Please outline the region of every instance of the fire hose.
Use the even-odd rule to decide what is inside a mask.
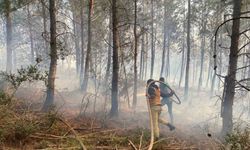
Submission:
[[[152,115],[149,102],[149,96],[148,98],[149,92],[148,94],[148,89],[150,86],[152,84],[156,82],[164,84],[170,91],[173,91],[173,89],[167,84],[161,81],[153,80],[155,81],[150,82],[147,86],[146,88],[147,102],[148,111],[150,120],[151,136],[150,143],[148,147],[148,150],[152,150],[154,142],[154,135],[153,124]],[[181,104],[180,98],[179,98],[175,92],[174,93],[175,98],[176,96],[177,101],[173,99],[169,99],[172,101],[176,103],[177,104]]]

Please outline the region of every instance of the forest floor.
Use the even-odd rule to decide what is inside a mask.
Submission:
[[[127,106],[127,99],[120,99],[119,117],[115,118],[108,118],[109,108],[110,101],[105,101],[105,97],[99,95],[96,97],[92,94],[83,94],[78,91],[71,91],[64,89],[56,92],[56,101],[57,107],[56,112],[49,115],[41,115],[39,111],[44,97],[44,93],[41,89],[29,88],[20,88],[16,94],[19,99],[25,99],[22,105],[26,104],[26,113],[22,113],[28,118],[39,118],[44,126],[49,126],[45,129],[41,127],[30,130],[25,128],[22,134],[28,131],[31,131],[16,143],[16,133],[15,140],[2,144],[2,149],[80,149],[82,143],[89,149],[146,149],[150,141],[150,131],[149,120],[145,96],[145,87],[141,87],[139,90],[137,108],[135,112]],[[220,126],[219,106],[215,100],[211,100],[204,90],[198,95],[191,95],[192,99],[179,105],[173,105],[175,131],[169,131],[168,127],[161,125],[160,127],[161,139],[154,144],[154,149],[170,149],[174,150],[181,149],[203,149],[224,149],[224,146],[217,137]],[[167,119],[168,117],[167,107],[164,105],[161,117]],[[175,88],[181,99],[183,94],[182,89]],[[43,122],[44,118],[53,122],[48,125]],[[30,110],[39,110],[37,111],[28,111]]]

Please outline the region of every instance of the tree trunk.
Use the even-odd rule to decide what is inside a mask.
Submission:
[[[44,38],[43,36],[44,40],[44,54],[49,54],[49,50],[48,45],[49,45],[47,39],[48,41],[47,34],[47,20],[46,16],[47,18],[46,11],[46,7],[44,1],[41,1],[42,7],[42,11],[43,25],[43,30]],[[36,49],[35,48],[36,53],[36,57],[38,57],[38,53]],[[44,57],[48,57],[46,56],[48,55],[44,56]]]
[[[141,47],[140,62],[140,69],[139,76],[140,80],[143,80],[144,73],[145,69],[144,71],[145,67],[144,69],[145,65],[145,33],[142,33],[141,42]],[[144,31],[145,29],[144,30],[145,25],[144,20],[142,20],[142,25],[143,27],[141,32],[146,32]],[[144,15],[145,10],[144,12],[145,8],[144,3],[142,5],[142,12]]]
[[[145,58],[144,60],[145,56],[145,36],[143,33],[141,41],[141,47],[140,62],[140,71],[139,76],[140,80],[143,80],[144,71],[145,63]]]
[[[170,34],[168,31],[167,36],[167,54],[166,59],[167,57],[166,64],[166,70],[165,68],[166,72],[166,78],[170,79],[170,35],[168,34]]]
[[[116,0],[112,0],[112,14],[113,36],[113,57],[112,55],[113,61],[113,66],[112,83],[112,94],[111,92],[112,98],[112,102],[111,106],[110,115],[111,117],[118,116],[118,82],[119,68],[118,51],[119,47],[118,38],[118,25],[117,8],[117,4]]]
[[[182,60],[181,65],[181,69],[179,83],[179,87],[181,87],[182,80],[185,66],[185,59],[184,61],[185,57],[185,45],[183,41],[182,48],[182,58],[181,62]]]
[[[108,50],[107,65],[105,77],[105,81],[104,82],[106,83],[105,86],[107,85],[110,74],[111,64],[111,54],[112,42],[111,44],[112,40],[112,29],[111,31],[112,27],[112,11],[110,11],[109,29],[109,33],[108,46]]]
[[[203,32],[202,36],[201,47],[201,57],[200,62],[201,60],[200,67],[200,72],[199,79],[198,90],[199,92],[202,86],[203,76],[203,66],[204,62],[205,48],[205,42],[206,44],[205,39],[205,35]],[[204,27],[203,31],[205,31],[206,25],[204,22],[203,29]]]
[[[188,16],[187,29],[187,59],[186,66],[185,81],[185,88],[184,99],[187,100],[188,100],[189,83],[189,73],[190,57],[190,16],[191,18],[190,9],[190,0],[188,0],[188,14],[187,18]]]
[[[27,6],[28,20],[28,25],[29,31],[30,45],[31,53],[30,62],[32,65],[35,61],[34,46],[33,35],[32,30],[31,17],[29,5]]]
[[[135,43],[134,48],[134,83],[133,98],[133,109],[135,109],[137,104],[137,77],[138,79],[137,74],[137,57],[138,53],[137,55],[138,52],[137,47],[138,49],[138,44],[137,29],[137,0],[134,0],[134,38],[135,42],[134,45]]]
[[[250,79],[250,67],[248,67],[248,73],[247,78]],[[250,87],[250,80],[248,80],[247,83],[247,87]],[[248,65],[250,65],[250,59],[248,57]],[[249,48],[250,50],[250,46],[249,44]]]
[[[44,111],[49,111],[53,105],[54,101],[55,83],[56,72],[57,64],[57,53],[56,36],[56,15],[55,0],[49,0],[49,4],[50,22],[50,50],[51,48],[50,57],[51,59],[49,72],[48,79],[47,92],[47,96],[42,109]]]
[[[122,62],[121,67],[122,65],[123,69],[125,80],[125,87],[127,99],[128,108],[130,108],[130,100],[128,88],[128,80],[127,76],[126,67],[124,61],[124,54],[125,53],[121,52],[121,64]]]
[[[154,64],[155,57],[154,46],[154,9],[153,0],[151,0],[151,67],[150,74],[150,78],[153,78]]]
[[[215,83],[216,75],[215,70],[213,70],[212,73],[213,73],[211,87],[210,92],[210,96],[213,96],[214,92]]]
[[[146,42],[145,46],[146,44],[145,51],[145,67],[144,71],[145,69],[144,74],[144,78],[147,79],[148,67],[148,58],[149,44],[149,37],[147,33],[146,35]]]
[[[12,70],[13,65],[12,58],[13,57],[12,54],[13,53],[12,46],[12,19],[10,10],[11,4],[9,0],[5,0],[6,8],[6,15],[5,13],[6,17],[6,41],[7,57],[6,70],[7,72],[11,72]]]
[[[185,36],[184,36],[186,31],[185,22],[184,20],[183,25],[183,37],[182,41],[183,39],[182,44],[182,58],[181,62],[182,60],[181,65],[181,69],[179,83],[179,87],[181,87],[181,83],[182,83],[183,76],[185,65],[185,59],[184,61],[185,57]],[[185,17],[185,12],[184,14],[184,19]]]
[[[221,48],[219,52],[219,68],[218,68],[220,76],[222,73],[222,53],[223,49]],[[223,44],[222,33],[220,33],[219,37],[220,35],[220,42],[222,46]],[[218,92],[220,89],[220,81],[218,81]]]
[[[166,32],[167,28],[166,30],[167,26],[166,27],[167,19],[167,11],[166,4],[167,6],[166,2],[168,1],[164,0],[164,18],[163,31],[164,35],[163,40],[163,47],[162,58],[162,62],[160,76],[162,77],[163,75],[165,63],[165,59],[166,47],[166,40],[167,34]]]
[[[80,44],[79,46],[80,42],[79,36],[78,32],[80,31],[80,26],[76,23],[78,20],[77,14],[75,9],[75,5],[77,4],[73,3],[72,2],[71,8],[72,6],[72,11],[71,9],[73,16],[73,29],[75,38],[74,41],[75,47],[76,63],[75,62],[76,70],[76,74],[79,75],[80,67]]]
[[[195,76],[197,71],[196,64],[196,58],[194,55],[191,62],[191,66],[192,65],[194,66],[190,68],[192,68],[191,74],[192,73],[193,78],[192,83],[193,87],[195,84]]]
[[[85,64],[84,78],[82,88],[82,89],[85,93],[87,90],[89,75],[89,68],[91,56],[91,48],[92,36],[91,32],[92,24],[91,26],[92,21],[91,23],[91,18],[93,10],[93,4],[94,0],[89,0],[89,5],[88,20],[88,37],[87,50]]]
[[[222,131],[223,135],[225,135],[232,132],[233,124],[232,118],[233,116],[233,104],[235,92],[235,88],[236,82],[235,83],[236,77],[237,65],[238,57],[238,53],[239,37],[240,19],[235,19],[234,21],[233,19],[232,31],[231,40],[231,44],[229,58],[229,64],[227,76],[228,79],[226,83],[225,92],[225,98],[223,103],[224,109],[222,116],[223,120],[223,124]],[[241,0],[234,0],[233,3],[234,3],[233,14],[233,18],[238,18],[240,17],[241,9]]]
[[[80,80],[80,86],[83,91],[83,82],[84,66],[84,13],[83,4],[83,0],[80,0],[80,6],[81,4],[80,8],[80,12],[81,24],[81,56],[80,71],[80,77],[79,82]]]
[[[212,74],[211,67],[212,69],[212,56],[210,51],[209,56],[209,58],[208,71],[206,85],[206,87],[208,87],[211,74]],[[210,42],[210,48],[212,51],[213,47],[213,39],[211,39]]]

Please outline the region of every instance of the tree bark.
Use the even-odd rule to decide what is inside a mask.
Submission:
[[[147,33],[146,35],[146,42],[145,46],[146,44],[145,51],[145,67],[144,71],[145,69],[144,74],[144,78],[147,79],[148,67],[148,58],[149,44],[149,37]]]
[[[204,32],[206,29],[206,25],[204,22],[203,29],[204,27],[202,35],[201,48],[201,55],[200,62],[201,60],[200,65],[200,72],[199,79],[198,90],[199,92],[202,86],[203,76],[203,66],[204,62],[205,48],[205,42],[206,44],[205,40],[205,36]]]
[[[34,46],[33,35],[32,30],[31,17],[29,5],[27,6],[28,20],[28,25],[29,31],[30,45],[31,53],[30,62],[32,65],[35,61]]]
[[[183,37],[182,41],[183,39],[182,44],[182,58],[181,62],[182,60],[181,65],[181,69],[179,83],[179,87],[181,87],[181,83],[182,83],[183,76],[185,65],[185,59],[184,61],[185,57],[185,36],[184,36],[186,31],[185,22],[184,20],[183,25]],[[185,17],[185,12],[184,14],[184,19]]]
[[[75,8],[76,4],[74,1],[70,1],[71,3],[71,9],[73,17],[72,24],[73,22],[73,29],[75,38],[74,40],[75,48],[76,64],[75,62],[76,70],[76,74],[79,75],[80,69],[80,61],[81,63],[80,58],[81,60],[80,55],[80,41],[79,37],[80,25],[75,22],[77,22],[79,18],[77,14],[77,13],[76,9],[75,11],[76,7]]]
[[[141,43],[141,48],[140,63],[140,70],[139,77],[142,81],[143,80],[145,68],[145,35],[144,33],[142,34]],[[142,30],[143,33],[145,29],[144,30],[145,25],[144,20],[142,20],[143,28],[142,27],[143,32]],[[142,6],[143,4],[142,8],[143,6],[142,10],[142,13],[144,13],[144,9],[145,7],[143,2]]]
[[[144,60],[145,56],[145,44],[144,40],[145,42],[144,38],[145,40],[145,36],[143,33],[141,41],[141,47],[140,62],[140,70],[139,77],[142,81],[143,79],[144,72],[145,62],[145,58]]]
[[[183,41],[182,48],[182,56],[181,69],[179,83],[179,87],[181,87],[182,80],[185,66],[185,59],[184,61],[185,57],[185,45]]]
[[[208,71],[206,85],[206,87],[208,87],[211,74],[212,74],[212,70],[211,72],[212,68],[211,70],[212,66],[212,56],[210,51],[209,56],[209,58]],[[212,51],[213,47],[213,39],[211,39],[210,42],[210,48]]]
[[[166,78],[170,79],[170,43],[171,39],[170,41],[170,35],[169,34],[171,33],[167,32],[167,52],[166,59],[167,57],[166,62],[166,67],[165,65],[166,69],[165,68],[166,71]]]
[[[248,73],[247,78],[250,78],[250,67],[248,67]],[[249,87],[250,89],[250,80],[248,80],[247,83],[247,87]],[[250,59],[248,59],[248,65],[250,65]]]
[[[107,85],[109,77],[110,77],[111,62],[111,58],[112,42],[112,29],[111,31],[112,27],[112,11],[110,11],[109,29],[109,33],[108,46],[108,52],[107,61],[107,65],[105,77],[105,81],[103,82],[105,82],[105,86]]]
[[[167,30],[166,32],[167,28],[166,24],[167,22],[167,11],[166,4],[167,6],[166,2],[168,1],[164,0],[164,18],[163,31],[164,35],[163,36],[163,45],[162,58],[162,62],[160,76],[162,77],[163,75],[165,63],[165,58],[166,48],[166,44],[167,32],[166,34]]]
[[[153,0],[151,0],[151,67],[150,74],[150,78],[153,78],[154,64],[155,57],[154,44],[154,9]]]
[[[45,54],[48,54],[49,52],[48,43],[46,37],[47,39],[47,22],[46,13],[45,2],[44,4],[42,0],[41,3],[42,1],[42,10],[43,24],[43,31],[45,36],[44,37],[44,42]],[[36,50],[36,55],[38,55],[37,52]]]
[[[82,89],[85,93],[87,90],[89,75],[89,68],[91,56],[91,46],[92,38],[91,29],[92,27],[91,22],[92,24],[91,19],[93,9],[93,5],[92,7],[94,0],[89,0],[89,5],[88,20],[88,37],[87,50],[85,64],[84,78],[82,88]]]
[[[212,84],[211,82],[210,96],[212,96],[214,93],[215,82],[216,78],[216,74],[215,70],[212,70],[211,73],[213,73],[212,76],[212,82],[211,80]]]
[[[57,52],[56,35],[56,15],[55,0],[49,0],[49,5],[50,23],[50,50],[51,48],[50,57],[51,59],[49,72],[48,79],[47,92],[47,96],[42,109],[44,111],[48,111],[52,108],[54,101],[55,83],[56,72],[57,64]]]
[[[80,8],[80,12],[81,24],[81,56],[80,71],[80,80],[79,78],[81,90],[83,90],[83,83],[84,67],[84,13],[83,4],[83,0],[80,0],[80,6],[81,4]]]
[[[118,36],[118,25],[117,8],[117,4],[116,0],[112,0],[112,14],[113,36],[113,57],[112,55],[113,61],[113,66],[112,83],[112,94],[111,92],[112,98],[112,102],[111,106],[110,115],[112,117],[118,116],[118,86],[119,68],[118,51],[119,47]]]
[[[11,72],[12,71],[13,63],[12,56],[13,58],[12,53],[13,53],[12,44],[12,24],[11,9],[10,11],[11,7],[11,2],[9,0],[5,0],[6,10],[5,9],[6,13],[5,15],[6,19],[6,41],[7,57],[6,70],[7,72]]]
[[[233,116],[233,104],[235,92],[235,88],[236,82],[235,83],[236,78],[236,74],[238,58],[238,54],[239,36],[240,20],[238,19],[234,19],[236,20],[233,20],[232,30],[231,41],[230,51],[229,58],[229,64],[227,76],[228,79],[226,83],[225,92],[224,103],[223,101],[224,110],[222,116],[223,120],[223,124],[222,131],[223,135],[225,135],[232,132],[233,124],[232,118]],[[233,11],[233,18],[238,18],[240,17],[241,9],[241,1],[243,0],[234,0],[233,2],[234,6]]]
[[[137,77],[138,79],[137,72],[137,61],[138,49],[137,51],[138,45],[137,29],[137,0],[134,0],[134,39],[135,41],[134,45],[135,43],[134,48],[134,83],[133,98],[133,109],[135,109],[137,104]]]
[[[220,76],[222,72],[222,53],[223,49],[221,48],[219,52],[219,67],[218,69]],[[222,46],[223,44],[222,33],[220,33],[219,36],[220,38],[220,42]],[[220,89],[220,81],[218,81],[218,92]]]
[[[190,0],[188,0],[188,14],[187,18],[188,16],[187,29],[187,59],[186,66],[185,81],[185,88],[184,99],[187,100],[188,100],[189,84],[189,73],[190,57],[190,16],[191,18],[190,9]]]

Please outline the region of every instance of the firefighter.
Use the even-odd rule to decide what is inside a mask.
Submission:
[[[160,88],[154,83],[152,82],[154,81],[153,79],[149,79],[147,82],[147,96],[146,94],[147,98],[148,96],[150,108],[152,116],[153,127],[154,135],[155,139],[158,140],[159,138],[159,123],[161,123],[167,126],[168,126],[171,131],[175,129],[175,127],[170,123],[160,118],[160,115],[162,110],[161,106],[160,93]]]
[[[173,119],[172,104],[173,106],[171,99],[170,101],[170,96],[171,98],[174,94],[174,91],[170,90],[167,86],[168,84],[166,83],[164,78],[162,76],[159,80],[162,82],[163,82],[166,84],[160,83],[160,88],[162,100],[161,101],[162,106],[167,105],[168,109],[169,117],[170,115],[170,121],[172,125],[173,123]]]

